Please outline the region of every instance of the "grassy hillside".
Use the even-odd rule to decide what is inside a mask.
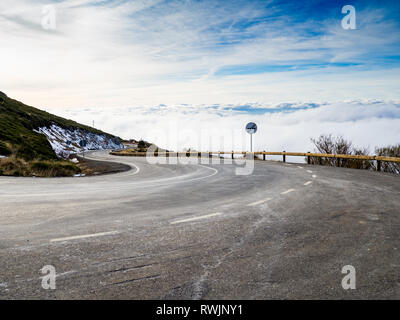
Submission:
[[[0,91],[0,155],[7,156],[7,159],[0,159],[0,174],[23,175],[30,175],[43,172],[36,175],[46,175],[46,168],[53,173],[48,175],[69,175],[74,172],[79,172],[79,168],[68,162],[59,160],[45,136],[33,130],[42,127],[49,127],[53,122],[62,128],[82,129],[97,134],[104,134],[103,132],[87,126],[82,125],[76,122],[59,117],[33,107],[24,104],[8,97]],[[58,170],[62,165],[67,166],[67,170]]]

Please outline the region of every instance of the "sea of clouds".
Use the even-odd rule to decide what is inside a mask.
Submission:
[[[252,121],[258,124],[258,131],[254,136],[254,150],[305,152],[314,150],[310,138],[317,138],[322,134],[341,135],[350,140],[358,147],[367,147],[373,154],[375,147],[400,144],[400,101],[348,101],[333,103],[282,103],[273,105],[255,103],[231,105],[165,105],[110,108],[62,109],[47,110],[90,126],[94,120],[96,128],[119,136],[125,139],[142,139],[152,142],[161,147],[173,150],[184,150],[189,148],[203,151],[236,150],[249,150],[250,146],[249,138],[244,129],[247,122]]]

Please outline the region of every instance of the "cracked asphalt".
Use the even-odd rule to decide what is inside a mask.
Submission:
[[[0,177],[0,299],[400,299],[400,177],[388,174],[348,169],[282,163],[269,161],[256,161],[254,172],[247,176],[235,175],[236,164],[148,164],[145,158],[109,156],[105,151],[91,153],[90,158],[129,164],[133,168],[129,171],[110,175],[79,178],[20,178]],[[55,291],[42,289],[41,268],[47,265],[55,266],[57,274]],[[341,271],[344,265],[353,265],[356,271],[356,290],[344,290],[340,284],[344,275]]]

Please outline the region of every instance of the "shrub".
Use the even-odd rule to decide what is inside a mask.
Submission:
[[[378,148],[375,151],[377,156],[394,157],[400,157],[400,144],[397,145]],[[400,174],[400,163],[390,162],[382,162],[381,165],[381,170],[385,172],[395,173]]]
[[[74,164],[66,161],[35,161],[30,165],[31,169],[36,175],[44,177],[67,177],[81,172],[81,169]]]
[[[50,170],[52,167],[49,162],[42,161],[38,161],[33,163],[32,163],[31,167],[33,170],[42,171]]]
[[[336,137],[331,134],[327,135],[322,135],[317,139],[311,139],[315,147],[315,153],[332,154],[355,155],[368,155],[369,153],[368,148],[360,149],[354,148],[352,142],[345,139],[341,136]],[[331,166],[344,167],[362,169],[369,169],[373,168],[373,162],[368,160],[346,159],[332,158],[310,157],[310,163],[315,164]]]
[[[30,175],[30,171],[26,164],[23,160],[17,159],[14,157],[4,159],[0,159],[0,174],[2,175],[17,176],[25,176]]]
[[[36,154],[33,150],[32,148],[23,145],[21,148],[19,148],[16,154],[17,157],[20,158],[21,158],[27,161],[33,160],[36,156]]]
[[[12,152],[7,146],[4,142],[0,141],[0,155],[8,156],[12,154]]]

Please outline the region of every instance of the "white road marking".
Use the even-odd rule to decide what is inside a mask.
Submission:
[[[199,164],[196,165],[209,169],[213,170],[215,172],[212,174],[207,176],[196,178],[189,180],[190,181],[198,180],[202,179],[209,178],[215,175],[219,172],[217,169],[203,165]]]
[[[120,232],[118,231],[109,231],[111,232],[106,232],[91,234],[75,236],[61,238],[51,239],[50,242],[58,242],[70,240],[80,239],[96,237],[110,235],[118,234]]]
[[[313,171],[309,170],[306,171],[309,173],[313,173]]]
[[[316,175],[312,175],[312,178],[316,178],[317,176]]]
[[[65,273],[60,273],[55,275],[56,278],[61,277],[62,277],[69,274],[75,273],[78,271],[72,270],[71,271],[63,272]],[[47,276],[42,276],[38,278],[40,280],[46,277]]]
[[[312,183],[312,181],[309,181],[303,184],[306,186]]]
[[[76,273],[76,271],[74,270],[70,270],[72,271],[63,272],[65,273],[56,274],[56,277],[61,277],[69,274]]]
[[[255,206],[261,204],[270,200],[272,200],[272,198],[267,198],[262,200],[260,200],[249,204],[246,206]]]
[[[295,191],[295,189],[288,189],[288,190],[281,193],[281,195],[282,195]]]
[[[130,165],[132,168],[132,164],[136,169],[136,171],[132,172],[131,172],[127,175],[135,175],[139,173],[140,172],[140,168],[136,165],[133,163],[125,163],[127,162],[123,163],[123,164]]]
[[[0,195],[2,197],[41,197],[45,195],[47,194],[44,192],[43,193],[21,194],[8,194]],[[59,196],[66,195],[66,193],[65,192],[62,192],[58,193],[46,193],[48,194],[46,195]]]
[[[195,178],[178,181],[169,182],[177,178],[170,178],[164,179],[167,182],[163,182],[163,179],[149,180],[147,184],[140,186],[143,187],[147,187],[167,185],[189,182],[210,178],[215,175],[219,172],[217,169],[203,165],[197,163],[197,165],[213,171],[212,173],[208,175]],[[0,198],[5,197],[38,197],[46,195],[47,196],[54,196],[76,195],[82,192],[74,190],[69,192],[60,192],[50,193],[47,191],[42,193],[38,193],[26,194],[27,193],[19,194],[0,194]],[[128,189],[132,185],[134,186],[138,184],[136,180],[131,182],[126,182],[123,187],[119,185],[115,187],[108,186],[107,189],[111,191],[116,190]],[[100,188],[92,188],[86,191],[91,193],[104,190],[104,186]],[[132,175],[136,174],[140,171],[139,167],[133,164],[138,170],[131,174]],[[120,162],[119,163],[127,164],[129,163]],[[95,158],[91,158],[94,160],[99,160]]]
[[[138,174],[140,171],[140,169],[136,164],[129,162],[114,161],[113,162],[112,157],[94,157],[86,156],[87,159],[95,160],[103,160],[111,162],[124,164],[129,166],[132,168],[133,166],[136,170],[137,171],[132,171],[127,174],[129,176]],[[115,155],[114,157],[116,157]]]
[[[200,164],[195,164],[197,165],[210,170],[215,171],[211,174],[206,176],[190,179],[182,181],[182,182],[186,182],[200,180],[212,177],[218,173],[218,170],[214,168],[210,167]],[[115,161],[113,162],[120,163],[129,165],[133,165],[137,170],[131,175],[137,174],[140,170],[140,168],[136,165],[135,164],[130,162],[125,162]],[[117,159],[118,156],[112,156],[116,159]],[[96,160],[95,158],[91,160]],[[160,185],[159,183],[158,185]]]
[[[303,167],[299,166],[297,166],[298,168],[303,169]]]
[[[211,217],[222,215],[222,213],[212,213],[214,214],[210,214],[202,216],[195,217],[181,220],[170,222],[170,224],[176,224],[181,223],[194,221],[199,220],[205,219]]]

